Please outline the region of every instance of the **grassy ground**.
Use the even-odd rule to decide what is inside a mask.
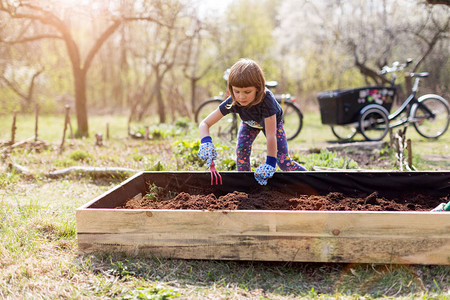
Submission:
[[[121,182],[121,178],[113,179],[89,178],[75,174],[57,179],[50,179],[45,176],[48,172],[72,166],[114,166],[132,168],[138,170],[197,170],[202,168],[195,156],[195,148],[198,144],[196,127],[192,124],[180,122],[178,126],[151,126],[151,133],[159,139],[146,141],[127,138],[126,117],[91,117],[90,122],[92,137],[82,140],[66,140],[64,151],[59,154],[64,117],[41,117],[39,124],[39,139],[45,142],[36,147],[26,144],[9,153],[2,153],[0,170],[0,298],[23,299],[78,298],[161,299],[175,298],[186,299],[254,299],[334,298],[363,299],[390,297],[397,298],[450,299],[450,266],[347,264],[241,262],[170,260],[124,256],[119,253],[107,255],[78,255],[77,250],[75,209]],[[328,127],[321,126],[319,114],[306,114],[305,126],[299,137],[289,143],[292,154],[303,161],[334,167],[348,166],[349,159],[322,153],[320,157],[313,157],[305,150],[334,145],[335,139]],[[450,133],[436,141],[427,141],[417,136],[410,127],[408,134],[413,141],[416,165],[423,170],[449,170]],[[34,136],[34,116],[18,117],[16,142]],[[232,168],[234,150],[232,143],[218,142],[221,169]],[[103,147],[95,147],[94,132],[101,132],[105,135],[106,122],[110,127],[110,138]],[[259,139],[255,149],[255,165],[264,158],[264,139]],[[10,163],[20,164],[31,172],[28,176],[7,168]],[[11,128],[11,116],[1,116],[0,128]],[[10,130],[1,130],[0,141],[10,140]],[[388,168],[396,168],[393,162]]]

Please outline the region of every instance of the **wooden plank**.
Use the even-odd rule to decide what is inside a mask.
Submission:
[[[170,232],[183,233],[203,233],[257,235],[319,236],[362,237],[390,237],[394,238],[410,236],[419,237],[447,237],[450,230],[450,215],[443,213],[419,212],[364,212],[290,211],[206,211],[184,210],[130,210],[124,209],[110,210],[100,209],[88,210],[77,210],[76,214],[77,222],[77,229],[79,233],[162,233]]]
[[[119,234],[78,234],[78,240],[80,252],[105,251],[123,251],[133,255],[153,256],[168,258],[193,259],[244,260],[275,261],[324,262],[418,264],[450,264],[450,238],[405,238],[341,237],[281,236],[273,235],[204,235],[180,233],[143,234],[137,233]]]
[[[168,258],[282,261],[350,262],[369,263],[450,264],[450,215],[442,213],[394,212],[331,212],[309,211],[296,212],[290,211],[186,211],[164,210],[121,210],[88,209],[77,211],[78,240],[80,252],[101,251],[124,251],[132,254],[155,255]]]
[[[100,195],[79,208],[77,209],[80,210],[91,208],[113,208],[121,204],[134,196],[139,193],[145,193],[146,189],[146,185],[143,176],[143,172],[134,175],[120,184]]]

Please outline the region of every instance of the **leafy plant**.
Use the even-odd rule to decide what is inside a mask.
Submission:
[[[112,270],[111,270],[113,274],[120,277],[121,278],[132,275],[134,275],[134,272],[129,270],[127,265],[126,263],[128,263],[128,259],[125,259],[125,263],[122,262],[122,261],[113,262],[111,258],[111,264],[113,268]]]
[[[154,165],[147,169],[150,171],[163,171],[167,168],[160,162],[162,161],[157,161]]]
[[[319,153],[313,153],[306,155],[293,155],[292,158],[296,161],[302,164],[309,170],[313,169],[314,166],[343,169],[353,169],[358,168],[358,164],[354,160],[344,157],[338,157],[337,153],[330,151],[326,149],[322,149]]]
[[[4,187],[10,184],[13,184],[19,181],[20,177],[20,174],[16,173],[13,168],[12,172],[10,172],[0,173],[0,187]]]
[[[143,199],[155,200],[158,199],[159,192],[160,193],[161,193],[163,189],[162,187],[158,187],[157,185],[153,184],[149,186],[149,190],[145,196],[144,195]]]
[[[175,126],[180,128],[187,129],[189,128],[191,123],[190,123],[189,119],[185,118],[181,119],[180,119],[175,122]]]
[[[153,184],[149,186],[149,190],[148,191],[143,197],[143,199],[149,199],[147,200],[157,201],[163,199],[172,198],[176,196],[178,192],[171,191],[162,187],[160,187],[154,184]]]
[[[189,142],[185,140],[183,140],[175,142],[175,147],[176,151],[174,155],[182,157],[185,162],[190,163],[203,165],[204,164],[203,160],[200,159],[197,154],[200,146],[200,142],[201,141],[197,140],[193,142]]]
[[[155,284],[149,288],[147,288],[139,287],[134,290],[131,291],[127,294],[121,296],[120,299],[154,299],[161,300],[178,297],[181,294],[170,288],[165,288],[161,286],[159,286]]]
[[[137,152],[137,149],[136,152],[131,154],[131,159],[137,162],[139,162],[143,160],[144,159],[144,155],[141,155],[143,154]]]
[[[236,160],[231,158],[227,158],[222,160],[220,166],[225,169],[229,171],[232,171],[237,169],[236,162]]]
[[[91,160],[92,159],[92,155],[89,153],[83,150],[82,150],[79,149],[74,151],[69,154],[69,158],[75,161],[81,161],[86,162]]]
[[[141,126],[132,129],[130,135],[138,139],[142,139],[146,138],[148,130],[148,140],[164,140],[176,136],[180,135],[184,135],[189,127],[189,123],[186,121],[176,121],[175,125],[167,124],[160,124],[152,126]]]

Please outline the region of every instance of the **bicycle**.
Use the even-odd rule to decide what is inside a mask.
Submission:
[[[287,140],[291,140],[298,136],[303,126],[303,115],[301,111],[294,103],[297,99],[289,94],[274,94],[277,101],[281,106],[283,110],[283,121],[286,134]],[[223,118],[218,124],[210,129],[210,134],[225,140],[232,140],[237,137],[239,124],[237,114],[231,113]],[[203,101],[197,108],[195,114],[195,121],[197,124],[209,115],[213,111],[225,100],[231,95],[227,89],[226,93],[221,93],[221,95]],[[266,88],[273,89],[278,85],[278,81],[266,81]],[[224,75],[223,79],[228,80],[227,70]]]
[[[389,113],[396,93],[395,82],[397,77],[396,73],[407,67],[413,61],[409,59],[404,63],[394,62],[392,66],[384,66],[379,74],[386,74],[391,73],[390,87],[372,86],[346,90],[338,90],[327,92],[322,92],[317,95],[321,113],[322,123],[330,125],[333,133],[339,140],[346,141],[351,140],[357,133],[361,133],[367,141],[380,141],[387,135],[389,129],[404,125],[408,126],[412,124],[417,132],[425,138],[437,138],[443,135],[448,129],[450,120],[450,110],[448,102],[443,97],[433,94],[427,94],[417,98],[418,87],[421,79],[429,76],[429,72],[415,73],[408,74],[414,81],[410,95],[405,99],[400,107],[391,114]]]

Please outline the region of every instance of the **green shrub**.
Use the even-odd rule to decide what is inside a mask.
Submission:
[[[311,170],[314,166],[331,168],[346,169],[354,169],[358,168],[357,162],[351,159],[345,157],[343,158],[338,156],[336,152],[333,152],[326,149],[322,149],[319,153],[313,153],[306,155],[293,155],[292,158],[296,161],[302,164],[306,169]]]
[[[91,160],[92,159],[92,155],[89,153],[85,151],[81,150],[75,150],[69,154],[70,159],[74,160],[75,161],[81,161],[86,162]]]
[[[195,142],[190,142],[183,140],[175,142],[175,149],[176,147],[175,155],[183,158],[183,160],[187,163],[198,164],[203,165],[204,163],[205,162],[198,157],[198,153],[200,145],[200,141],[199,140],[193,141]]]
[[[4,187],[10,184],[13,184],[19,181],[20,177],[20,174],[16,173],[13,168],[12,172],[10,172],[0,173],[0,187]]]

